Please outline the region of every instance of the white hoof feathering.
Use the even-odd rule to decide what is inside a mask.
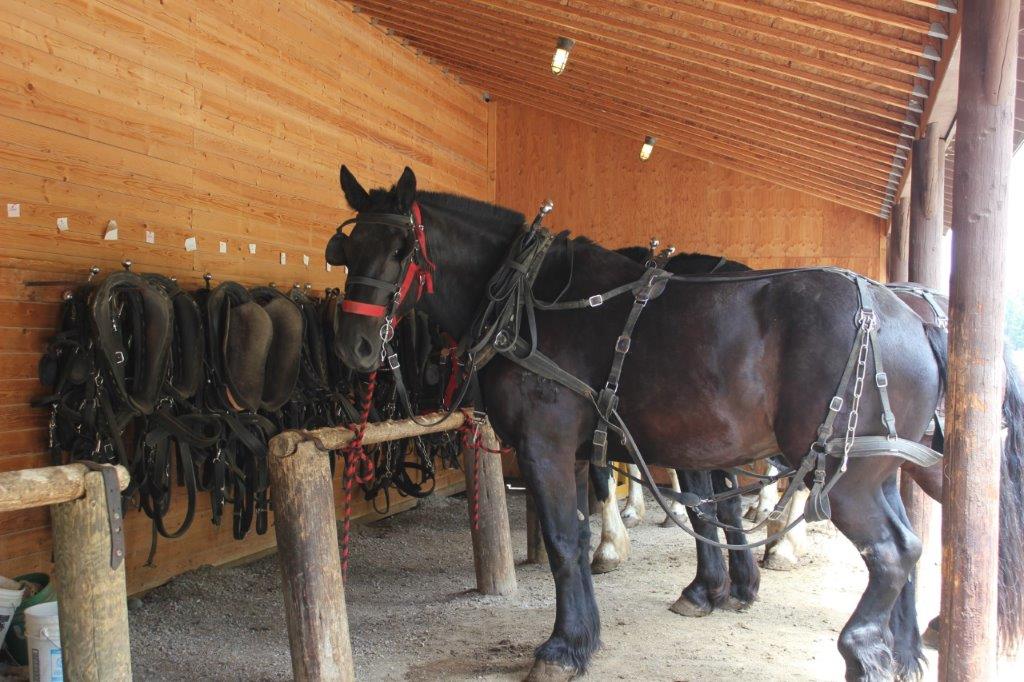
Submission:
[[[626,507],[622,510],[621,517],[626,527],[631,528],[642,522],[646,511],[645,500],[642,485],[631,479],[629,483],[629,490]],[[636,478],[640,478],[640,473],[639,468],[635,465],[629,465],[628,470],[630,475]]]
[[[774,570],[791,570],[799,565],[801,557],[805,556],[807,549],[807,526],[805,522],[801,522],[766,551],[764,567]],[[769,534],[777,532],[791,523],[802,513],[807,501],[808,491],[804,489],[795,493],[782,518],[778,521],[770,523],[767,530]]]
[[[671,515],[684,521],[687,518],[685,506],[678,502],[672,502],[670,507]],[[673,469],[668,469],[671,489],[677,493],[681,492],[681,488],[677,472]],[[664,527],[672,527],[676,525],[670,516],[666,516],[661,525]]]
[[[602,506],[602,525],[600,542],[593,555],[591,566],[592,573],[605,573],[616,569],[622,563],[628,559],[630,552],[630,540],[625,526],[619,514],[617,502],[614,493],[614,479],[609,481],[611,493]]]

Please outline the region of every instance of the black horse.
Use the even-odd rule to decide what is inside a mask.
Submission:
[[[752,551],[748,549],[733,549],[728,551],[728,572],[720,549],[704,542],[696,541],[697,564],[695,577],[683,590],[672,610],[681,615],[698,617],[710,614],[717,608],[745,611],[757,598],[760,584],[760,573]],[[720,538],[717,522],[734,529],[743,528],[742,505],[740,497],[731,497],[717,504],[706,503],[697,508],[686,508],[692,529],[703,537],[717,542]],[[752,269],[744,264],[724,257],[698,253],[684,253],[668,256],[668,251],[664,257],[656,258],[665,270],[677,275],[744,272]],[[727,493],[738,486],[735,474],[724,470],[705,471],[677,469],[680,489],[706,499]],[[617,249],[616,252],[642,264],[652,260],[654,249],[637,246]],[[726,530],[726,542],[735,545],[747,544],[747,538],[743,530]]]
[[[671,281],[660,295],[650,299],[635,328],[619,390],[619,411],[638,445],[659,466],[688,469],[722,469],[781,452],[794,468],[802,462],[833,399],[856,339],[871,319],[877,320],[877,346],[886,363],[888,392],[902,437],[920,440],[940,398],[943,350],[931,347],[922,320],[882,286],[865,284],[873,300],[872,315],[863,314],[857,286],[839,271],[799,270],[777,276],[727,281]],[[522,234],[524,217],[516,212],[454,195],[417,192],[415,176],[408,168],[392,189],[366,192],[344,167],[340,183],[358,219],[350,236],[336,236],[328,246],[328,261],[347,264],[350,274],[336,351],[358,372],[377,369],[389,327],[384,316],[419,306],[457,339],[469,331],[488,284]],[[498,355],[479,372],[483,401],[498,435],[516,449],[521,470],[531,488],[556,585],[556,617],[552,635],[536,650],[531,679],[567,679],[583,670],[600,644],[598,614],[588,560],[590,532],[586,514],[591,445],[597,419],[593,404],[562,386]],[[828,494],[833,522],[856,545],[870,573],[865,593],[838,639],[849,679],[876,680],[913,677],[920,671],[921,649],[913,587],[907,583],[922,547],[910,528],[895,482],[899,456],[854,457]],[[604,385],[633,297],[619,296],[599,306],[561,311],[536,311],[534,325],[541,352],[590,387]],[[533,289],[539,300],[586,298],[645,276],[645,267],[587,240],[558,236],[540,267]],[[853,424],[859,437],[886,435],[880,420],[866,416]],[[883,413],[878,390],[865,390],[860,405],[861,416]],[[829,456],[826,477],[832,481],[840,460]],[[838,408],[839,424],[845,425],[851,401]]]

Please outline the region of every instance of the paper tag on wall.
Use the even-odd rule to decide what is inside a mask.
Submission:
[[[255,255],[256,253],[256,244],[254,243],[249,243],[248,246],[248,250],[250,255]]]
[[[287,256],[286,252],[280,252],[280,264],[284,266],[287,262]]]
[[[227,252],[227,243],[224,241],[220,241],[219,244],[219,253],[226,254]]]
[[[104,235],[104,240],[110,241],[114,241],[118,239],[118,226],[115,220],[108,221]]]
[[[310,262],[310,258],[309,256],[304,254],[302,257],[303,263],[305,266],[309,266]]]
[[[57,229],[61,232],[65,232],[69,230],[69,221],[68,217],[58,217],[56,223]]]
[[[192,236],[185,239],[185,244],[184,242],[186,252],[193,252],[197,250],[197,241],[196,237]]]
[[[155,244],[155,231],[149,230],[145,230],[145,242],[151,244]]]
[[[7,218],[18,218],[21,214],[20,207],[20,203],[7,203]]]

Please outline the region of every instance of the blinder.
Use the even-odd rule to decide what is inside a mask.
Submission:
[[[406,299],[413,284],[417,285],[416,300],[420,298],[424,292],[433,294],[433,275],[435,267],[428,254],[425,231],[420,206],[415,201],[409,214],[372,214],[353,218],[342,223],[327,245],[327,260],[333,264],[346,264],[345,246],[350,238],[341,230],[350,224],[380,225],[398,228],[406,232],[409,249],[402,259],[399,275],[394,282],[362,275],[350,275],[346,281],[346,294],[341,306],[343,312],[375,318],[384,318],[385,322],[381,329],[381,338],[387,342],[393,334],[392,321],[398,309]],[[349,292],[351,285],[358,285],[385,292],[387,303],[381,304],[354,300]]]

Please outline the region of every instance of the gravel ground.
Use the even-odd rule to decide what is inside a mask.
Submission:
[[[718,612],[704,619],[685,619],[667,610],[694,572],[694,544],[679,531],[657,525],[664,515],[656,510],[632,533],[633,555],[629,563],[615,572],[596,577],[605,646],[596,657],[588,679],[715,680],[732,676],[783,681],[842,679],[843,666],[834,644],[838,632],[859,597],[867,576],[855,551],[842,537],[822,530],[810,533],[811,553],[805,564],[790,573],[763,572],[761,600],[745,613]],[[546,567],[519,565],[519,592],[512,598],[485,597],[475,593],[471,547],[464,499],[438,497],[396,516],[355,529],[347,594],[357,677],[367,680],[518,680],[528,670],[533,648],[547,637],[553,621],[554,589]],[[137,680],[289,680],[290,663],[276,558],[272,556],[244,566],[195,571],[145,595],[131,608],[132,654]],[[521,493],[509,495],[516,557],[525,558],[525,507]],[[924,606],[921,617],[926,621],[935,607]]]

